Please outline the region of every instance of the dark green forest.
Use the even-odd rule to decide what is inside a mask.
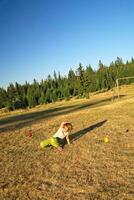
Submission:
[[[134,60],[133,58],[125,63],[123,62],[122,58],[117,57],[117,59],[108,66],[105,66],[100,60],[99,62],[97,70],[94,70],[91,65],[85,67],[80,63],[75,71],[70,69],[67,75],[63,76],[59,73],[54,72],[53,76],[49,75],[46,79],[42,79],[39,83],[34,79],[32,85],[27,82],[22,85],[16,82],[16,84],[10,83],[6,90],[0,86],[0,109],[5,107],[9,110],[13,110],[23,108],[31,108],[37,105],[50,103],[59,100],[64,100],[62,99],[68,100],[72,97],[76,96],[78,98],[89,98],[91,92],[100,91],[100,90],[104,91],[109,90],[115,86],[116,80],[118,78],[134,76]],[[129,84],[134,82],[134,79],[130,79],[126,80],[122,80],[120,84]]]

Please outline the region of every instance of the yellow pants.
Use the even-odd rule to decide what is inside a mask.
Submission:
[[[45,140],[40,143],[40,147],[43,148],[50,145],[56,147],[56,148],[60,146],[60,145],[57,138],[51,137]]]

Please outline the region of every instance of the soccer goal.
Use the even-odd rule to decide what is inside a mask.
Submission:
[[[120,97],[120,84],[121,80],[123,80],[134,79],[134,76],[130,76],[132,77],[124,77],[116,79],[116,84],[117,92],[118,100]]]

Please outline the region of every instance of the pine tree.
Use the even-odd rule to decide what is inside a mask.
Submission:
[[[78,94],[81,96],[83,96],[84,92],[84,69],[81,63],[80,63],[78,68],[77,69],[76,73],[77,77],[78,89]]]
[[[13,84],[11,82],[7,89],[7,93],[8,97],[11,101],[15,101],[15,100],[17,96],[17,92]]]
[[[76,82],[77,80],[74,72],[71,68],[68,73],[68,80],[69,92],[70,96],[75,96],[76,94]]]
[[[8,99],[6,91],[2,88],[0,88],[0,109],[6,106],[6,101],[7,103]]]
[[[51,90],[52,89],[48,88],[45,94],[45,103],[51,103],[52,101],[52,97]]]
[[[32,86],[30,87],[28,87],[27,95],[27,99],[29,108],[35,107],[37,105],[36,98],[34,94],[34,90]]]
[[[17,92],[15,87],[11,82],[10,84],[7,88],[7,92],[8,100],[6,104],[6,107],[10,110],[15,110],[15,103],[17,99]]]
[[[39,104],[44,104],[45,102],[45,95],[43,91],[42,90],[41,95],[39,99]]]
[[[96,78],[95,73],[91,66],[92,65],[90,65],[86,67],[86,71],[85,71],[88,81],[88,91],[91,92],[95,91],[96,89]]]

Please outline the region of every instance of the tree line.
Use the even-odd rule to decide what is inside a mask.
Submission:
[[[105,65],[99,60],[98,69],[94,70],[91,65],[85,67],[80,63],[75,71],[70,69],[66,76],[61,76],[59,72],[58,74],[54,71],[53,77],[50,75],[45,79],[38,82],[34,79],[32,85],[27,82],[22,85],[16,82],[16,84],[10,83],[6,90],[0,87],[0,109],[5,107],[10,110],[13,110],[21,108],[31,108],[41,104],[45,104],[53,102],[64,99],[69,100],[70,98],[75,96],[79,98],[89,98],[90,92],[93,92],[101,90],[108,90],[114,87],[117,78],[127,77],[134,76],[134,60],[133,58],[125,63],[123,62],[122,58],[117,57],[117,59],[108,66]],[[134,79],[127,80],[122,80],[121,84],[129,84],[134,82]]]

